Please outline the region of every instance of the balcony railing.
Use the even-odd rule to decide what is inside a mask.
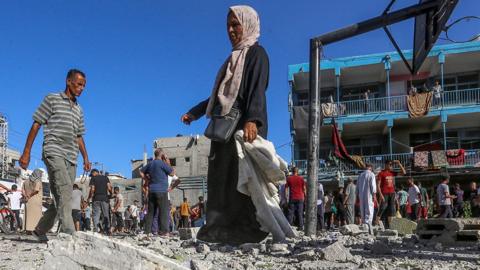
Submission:
[[[379,155],[363,156],[363,159],[366,164],[372,164],[374,170],[378,170],[383,169],[384,165],[387,160],[399,160],[407,171],[412,169],[414,160],[414,154],[410,153],[402,153],[398,154],[385,154]],[[340,170],[345,173],[357,173],[362,170],[357,168],[352,164],[341,161],[339,162],[338,166],[334,164],[330,164],[324,160],[319,160],[319,173],[327,174],[336,172]],[[473,149],[469,150],[465,150],[464,161],[460,161],[450,162],[449,167],[454,168],[463,168],[480,167],[480,149]],[[296,160],[294,165],[306,173],[307,167],[307,160]]]
[[[401,96],[397,96],[378,98],[374,98],[367,100],[357,100],[340,102],[341,111],[343,116],[352,115],[359,115],[373,113],[408,111],[407,102],[407,95],[403,95]],[[438,109],[442,107],[442,99],[444,107],[452,107],[464,105],[480,104],[480,88],[471,89],[454,91],[443,91],[441,94],[441,98],[432,97],[432,109]]]

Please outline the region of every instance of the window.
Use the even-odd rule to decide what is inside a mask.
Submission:
[[[308,93],[298,93],[296,96],[296,102],[295,106],[305,106],[309,104],[309,97]]]
[[[172,166],[176,166],[176,158],[170,158],[169,161],[170,161],[170,165]]]
[[[190,157],[185,157],[185,162],[190,162]]]
[[[473,73],[469,74],[455,75],[444,78],[444,90],[447,91],[463,90],[468,89],[478,88],[479,86],[479,77],[478,73]]]
[[[366,90],[370,90],[370,98],[377,98],[380,96],[379,93],[379,87],[378,83],[373,85],[357,86],[355,87],[342,89],[342,96],[341,101],[345,101],[362,100],[365,98],[365,94]]]

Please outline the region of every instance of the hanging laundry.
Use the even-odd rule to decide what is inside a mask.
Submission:
[[[408,95],[407,98],[407,102],[409,113],[410,118],[415,118],[424,116],[428,114],[431,105],[432,99],[432,92],[425,92],[427,93],[423,93],[412,95]]]
[[[428,166],[428,151],[420,151],[414,153],[414,163],[415,167],[423,168],[427,168]]]
[[[335,121],[333,119],[332,124],[332,143],[334,147],[334,155],[339,158],[347,161],[353,164],[358,168],[360,169],[364,169],[365,168],[365,164],[363,160],[363,157],[354,155],[352,156],[349,155],[343,142],[338,131]]]
[[[455,149],[453,150],[447,150],[446,154],[449,165],[454,166],[463,166],[465,161],[465,150],[463,149]]]
[[[436,150],[438,151],[434,151],[430,152],[432,153],[433,166],[436,167],[444,167],[448,165],[447,159],[444,150]]]

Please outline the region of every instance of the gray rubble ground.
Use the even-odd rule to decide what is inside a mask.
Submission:
[[[124,269],[150,269],[141,265],[147,254],[155,254],[162,260],[167,258],[177,264],[180,269],[194,269],[198,270],[217,269],[239,269],[243,270],[256,269],[416,269],[480,269],[479,245],[473,245],[462,247],[445,247],[436,243],[420,243],[415,235],[408,235],[399,237],[397,232],[389,230],[385,231],[376,229],[377,236],[372,236],[362,232],[362,228],[349,228],[352,230],[342,230],[346,235],[336,232],[325,232],[313,237],[306,237],[300,232],[298,238],[288,240],[284,243],[273,243],[270,238],[258,244],[246,244],[239,246],[234,246],[206,243],[194,239],[182,240],[177,236],[166,238],[155,237],[150,241],[142,240],[143,236],[129,237],[115,237],[110,248],[121,245],[131,251],[125,251],[131,259],[140,261],[136,264],[124,265]],[[59,240],[49,245],[48,249],[37,244],[29,244],[20,248],[40,249],[32,258],[31,265],[38,267],[44,262],[39,253],[44,253],[47,260],[43,269],[55,269],[47,262],[54,261],[51,256],[61,250],[62,256],[69,252],[80,252],[71,244],[74,240],[61,236]],[[8,239],[2,239],[2,258],[16,256],[17,252],[12,250],[8,247],[18,243]],[[104,243],[97,246],[93,241],[88,248],[94,253],[109,252]],[[80,269],[114,269],[109,265],[94,265],[80,265]],[[71,263],[71,258],[80,257],[72,254],[56,261],[58,263]],[[1,269],[18,269],[16,264],[2,265]],[[117,265],[115,269],[123,269]],[[70,270],[77,269],[72,266]]]

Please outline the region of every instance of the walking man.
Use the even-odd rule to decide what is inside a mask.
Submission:
[[[299,229],[303,231],[304,221],[303,217],[304,199],[306,190],[306,186],[304,178],[298,175],[298,168],[294,167],[292,170],[293,174],[287,178],[286,186],[285,188],[289,190],[289,199],[288,220],[291,225],[293,225],[295,213],[299,225]]]
[[[82,191],[79,188],[77,184],[73,184],[72,199],[71,203],[72,211],[72,216],[74,223],[75,229],[76,231],[80,231],[80,223],[82,216],[81,210],[82,208],[83,202],[84,200]]]
[[[374,202],[376,199],[376,192],[377,192],[375,176],[372,170],[372,165],[367,164],[365,171],[360,174],[357,181],[357,187],[356,194],[359,198],[361,218],[361,223],[366,225],[368,227],[369,233],[373,234],[372,223],[374,215]]]
[[[417,221],[419,217],[420,206],[421,198],[421,194],[420,190],[417,185],[414,184],[413,178],[408,178],[407,183],[409,187],[408,192],[408,201],[411,207],[410,220],[415,221]]]
[[[16,223],[16,229],[21,231],[22,227],[22,223],[20,218],[21,204],[22,192],[17,190],[18,189],[17,185],[13,184],[11,188],[11,193],[7,195],[8,203],[8,205],[10,209],[14,214]],[[14,227],[13,225],[15,224],[11,224],[12,229]]]
[[[168,225],[168,218],[170,210],[168,198],[168,193],[171,189],[168,185],[168,176],[173,176],[176,174],[169,164],[167,156],[163,152],[161,148],[155,150],[154,154],[155,158],[144,167],[140,171],[141,176],[145,182],[144,187],[144,191],[145,195],[148,199],[148,210],[144,230],[147,237],[151,233],[153,217],[156,210],[159,209],[159,234],[164,235],[168,235],[169,230]]]
[[[124,200],[123,196],[120,192],[120,191],[119,187],[114,187],[114,193],[115,197],[114,202],[114,206],[112,210],[113,215],[115,219],[115,231],[120,233],[123,232],[125,226],[124,225],[123,214],[125,210],[124,205]]]
[[[442,181],[440,185],[437,187],[437,191],[438,201],[440,208],[440,218],[453,218],[452,207],[452,199],[456,198],[455,196],[451,195],[450,194],[448,185],[449,181],[449,176],[446,175],[442,177]]]
[[[421,199],[420,203],[421,205],[420,214],[420,218],[425,219],[429,218],[428,217],[428,211],[430,199],[426,188],[422,187],[421,182],[420,183],[418,180],[417,185],[420,190],[421,195]]]
[[[356,186],[352,178],[348,178],[348,184],[345,191],[345,199],[344,203],[346,210],[346,220],[347,224],[354,224],[355,218],[355,212],[356,192]]]
[[[51,190],[56,203],[51,204],[40,220],[33,233],[39,241],[44,242],[48,241],[46,234],[53,226],[57,216],[60,223],[60,232],[72,235],[75,230],[72,217],[71,201],[72,197],[72,186],[75,180],[78,150],[83,155],[83,170],[89,171],[91,167],[83,137],[85,130],[83,111],[77,100],[84,90],[86,83],[86,75],[80,70],[73,69],[68,72],[66,79],[66,86],[64,92],[47,95],[40,106],[33,115],[33,123],[28,135],[23,153],[19,161],[21,168],[27,169],[30,161],[31,149],[39,130],[43,126],[44,137],[42,158],[47,168]]]
[[[90,176],[91,176],[90,183],[89,182],[90,190],[88,199],[89,203],[92,199],[93,215],[93,224],[94,232],[98,232],[99,224],[103,224],[103,233],[109,234],[110,221],[109,214],[109,194],[112,194],[112,187],[108,177],[104,175],[100,175],[98,169],[93,169]],[[101,216],[103,216],[103,220],[99,220]]]
[[[400,175],[405,176],[406,172],[402,164],[397,160],[392,161],[388,160],[385,163],[384,171],[383,169],[377,176],[377,189],[379,193],[380,207],[379,215],[383,220],[384,224],[388,227],[392,218],[396,215],[396,205],[395,182],[395,177],[399,174],[393,171],[393,163],[397,164],[401,170]]]

